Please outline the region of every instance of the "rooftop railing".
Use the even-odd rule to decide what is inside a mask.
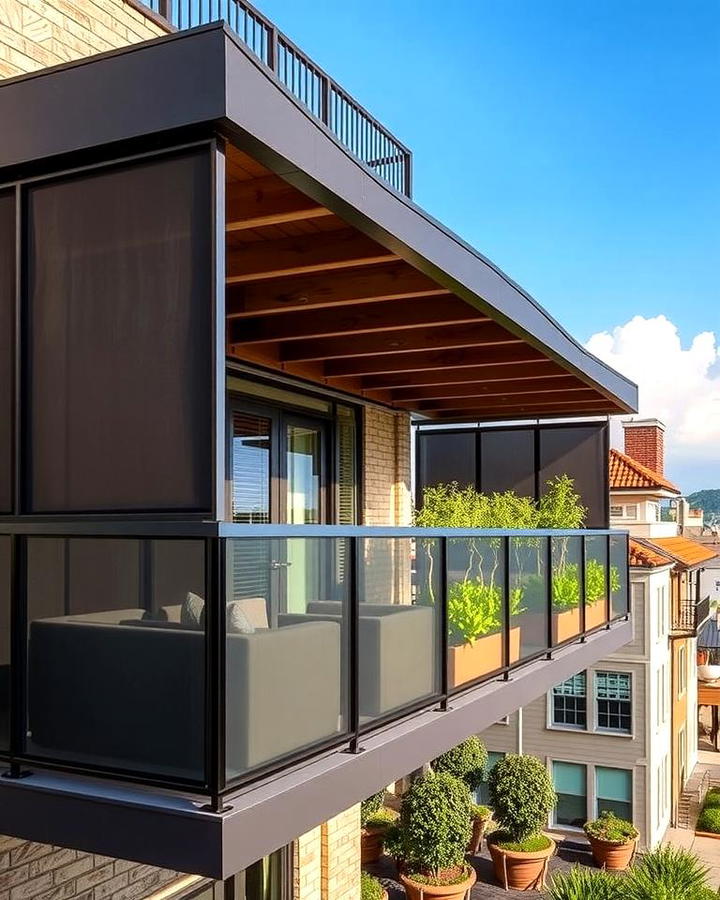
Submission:
[[[410,197],[412,193],[412,153],[349,94],[306,55],[265,16],[244,0],[141,0],[145,5],[181,31],[222,19],[255,56],[270,69],[290,93],[310,110],[352,154],[396,190]]]
[[[696,633],[709,618],[711,613],[710,596],[699,599],[684,599],[679,601],[673,613],[673,630],[690,633]]]
[[[451,696],[497,678],[628,616],[627,536],[617,532],[510,532],[368,527],[191,525],[167,523],[67,523],[0,525],[0,596],[7,629],[1,631],[0,753],[16,776],[24,768],[49,767],[188,790],[210,796],[216,809],[229,790],[330,748],[356,751],[363,734],[422,709],[446,706]]]

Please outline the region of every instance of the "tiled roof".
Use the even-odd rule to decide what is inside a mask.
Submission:
[[[631,567],[637,567],[650,568],[664,566],[675,562],[672,558],[661,553],[654,548],[631,538],[629,542],[629,563]]]
[[[718,554],[717,549],[683,537],[668,537],[664,538],[653,538],[651,542],[653,546],[657,547],[661,552],[666,553],[676,561],[685,566],[695,566],[715,558]]]
[[[610,490],[626,489],[659,490],[667,490],[679,495],[681,491],[671,482],[658,473],[650,469],[615,449],[611,449],[609,462],[610,472]]]

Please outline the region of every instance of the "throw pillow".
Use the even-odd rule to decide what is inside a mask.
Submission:
[[[180,617],[180,622],[184,627],[195,630],[200,630],[204,627],[205,617],[205,602],[203,598],[192,592],[189,591],[182,606]]]
[[[227,633],[244,634],[253,634],[255,629],[242,607],[241,601],[233,601],[227,604],[227,609],[226,613],[227,619]]]

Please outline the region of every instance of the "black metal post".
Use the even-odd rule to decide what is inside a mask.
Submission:
[[[552,552],[553,546],[551,537],[544,538],[547,542],[546,561],[547,601],[547,644],[548,650],[547,655],[547,659],[552,659],[552,649],[554,645],[553,624],[553,565]]]
[[[226,739],[226,628],[225,605],[225,539],[210,538],[205,541],[206,563],[206,695],[206,733],[205,737],[206,755],[206,775],[211,801],[208,809],[214,812],[224,812],[223,795],[226,785],[226,761],[225,757]]]
[[[509,668],[512,664],[511,655],[511,628],[512,624],[511,619],[512,618],[510,596],[511,592],[510,571],[510,537],[506,534],[503,539],[504,562],[503,583],[503,662],[505,669],[504,676],[504,680],[509,680]]]
[[[278,30],[273,26],[269,31],[268,35],[267,62],[268,67],[278,74]]]
[[[586,605],[587,601],[586,590],[586,539],[584,534],[580,538],[581,557],[580,564],[580,588],[581,604],[580,608],[581,620],[581,643],[585,643],[586,621]]]
[[[351,735],[349,747],[349,752],[355,754],[362,752],[360,745],[359,675],[360,641],[359,626],[359,586],[358,581],[360,544],[357,537],[352,536],[347,539],[349,543],[349,648],[350,652],[349,665],[349,723]]]
[[[611,548],[610,535],[609,532],[606,536],[606,571],[605,575],[606,587],[606,630],[611,627],[612,610],[611,593]]]
[[[321,83],[320,116],[322,122],[329,127],[330,125],[330,83],[328,77],[324,75],[320,76]]]
[[[440,668],[442,697],[440,703],[439,711],[447,711],[450,690],[449,675],[449,658],[448,645],[449,631],[448,608],[448,574],[447,537],[440,537],[439,542],[439,564],[440,568],[439,577],[440,627]]]
[[[10,767],[3,777],[16,778],[25,777],[32,773],[22,770],[19,759],[24,754],[26,730],[27,688],[27,653],[26,640],[28,629],[25,585],[26,581],[26,538],[13,534],[11,541],[11,653],[10,680],[10,724],[9,733]]]

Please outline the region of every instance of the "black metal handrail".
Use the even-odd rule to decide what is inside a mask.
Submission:
[[[698,600],[690,599],[686,599],[680,600],[674,614],[673,621],[673,629],[678,631],[687,632],[697,632],[710,616],[711,610],[709,595]]]
[[[175,28],[182,30],[224,20],[233,32],[252,53],[273,72],[282,85],[312,112],[353,155],[397,191],[410,197],[412,193],[412,152],[260,12],[245,0],[209,0],[205,3],[198,0],[138,0]]]

